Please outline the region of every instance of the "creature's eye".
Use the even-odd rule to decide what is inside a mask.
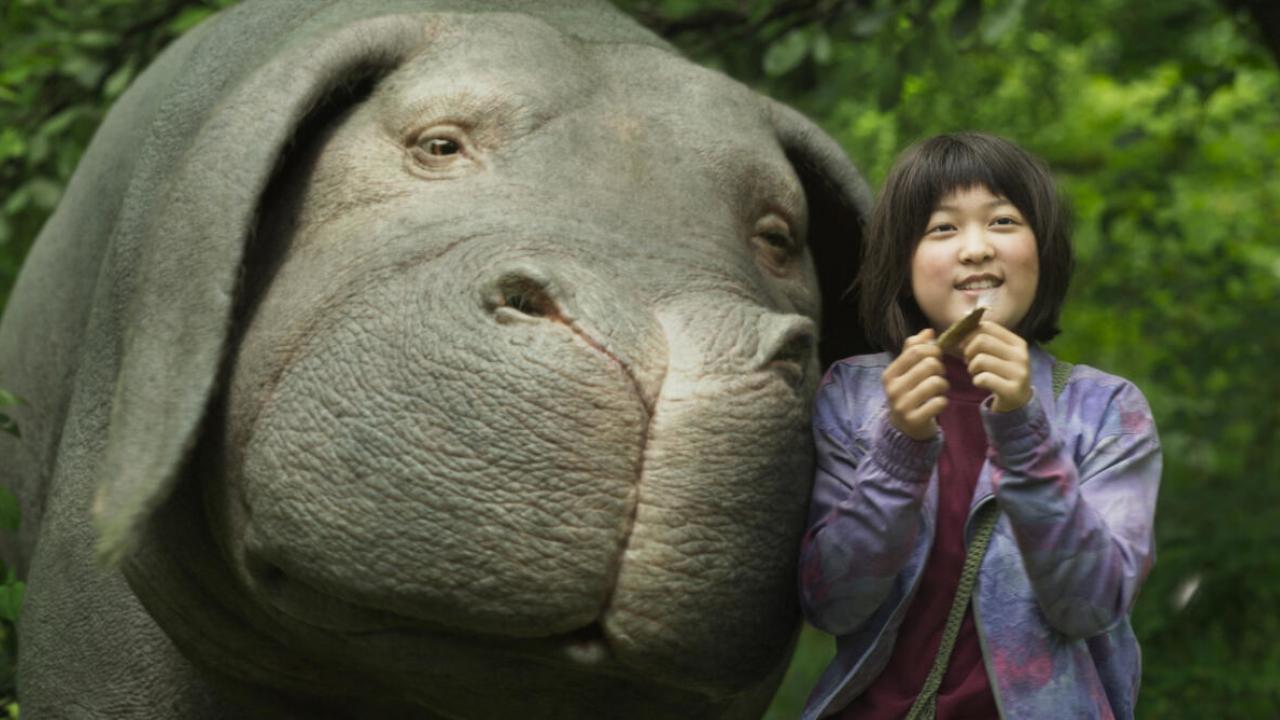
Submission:
[[[437,125],[425,129],[409,139],[407,146],[413,172],[424,177],[433,178],[450,178],[478,167],[475,147],[462,128],[451,125]]]
[[[454,155],[462,151],[458,143],[450,139],[437,137],[432,137],[419,144],[430,156],[441,156]]]
[[[799,251],[789,224],[778,215],[770,214],[759,220],[752,240],[759,258],[767,269],[773,273],[780,275],[786,272],[791,262]]]
[[[786,233],[778,231],[767,231],[761,237],[774,249],[784,252],[790,250],[791,239]]]

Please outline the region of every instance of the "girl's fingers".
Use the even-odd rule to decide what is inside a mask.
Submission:
[[[933,340],[935,334],[933,328],[925,328],[924,330],[906,339],[904,343],[904,348],[919,344],[927,343]]]
[[[989,334],[1002,338],[1008,341],[1013,341],[1021,338],[1015,332],[997,322],[989,320],[985,320],[979,323],[979,327]]]
[[[1015,386],[1014,382],[989,371],[976,373],[972,377],[973,384],[978,387],[998,395],[1012,390]]]
[[[915,386],[909,388],[893,400],[894,409],[904,416],[913,412],[935,397],[944,396],[950,387],[944,377],[932,376]]]
[[[967,361],[974,355],[981,352],[985,352],[1012,360],[1027,356],[1027,348],[1026,341],[1015,333],[992,321],[983,321],[969,338],[963,347],[964,355]]]
[[[938,396],[933,398],[905,416],[910,423],[917,425],[921,425],[927,423],[935,418],[946,408],[948,401],[945,396]]]
[[[984,372],[974,377],[973,381],[975,386],[986,390],[994,395],[993,409],[1002,412],[1018,408],[1025,404],[1028,398],[1023,398],[1019,392],[1017,384],[988,372]]]
[[[1021,382],[1003,377],[993,372],[986,371],[973,375],[973,382],[975,386],[986,390],[994,395],[993,409],[999,412],[1008,412],[1025,406],[1030,400],[1032,396],[1030,385],[1025,381]]]
[[[906,375],[919,365],[927,358],[937,358],[940,367],[941,350],[936,346],[922,341],[905,348],[901,354],[891,362],[882,375],[886,385],[892,380]]]
[[[933,341],[935,333],[932,329],[926,329],[907,339],[900,354],[889,364],[882,376],[891,423],[901,431],[918,440],[924,440],[937,434],[937,428],[934,418],[946,405],[945,394],[949,388],[941,358],[942,351]]]
[[[893,380],[891,384],[905,389],[919,384],[931,376],[941,376],[945,375],[945,369],[941,360],[934,356],[924,356],[916,364]]]
[[[1020,383],[1026,380],[1028,373],[1028,368],[1024,365],[985,353],[977,355],[968,361],[967,369],[970,375],[975,377],[984,372],[993,373],[1001,378]]]

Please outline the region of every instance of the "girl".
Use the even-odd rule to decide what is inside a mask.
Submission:
[[[1127,615],[1153,560],[1153,517],[1161,468],[1160,447],[1149,407],[1135,385],[1095,369],[1059,363],[1038,345],[1054,337],[1073,264],[1066,209],[1045,166],[1013,143],[989,135],[968,133],[935,137],[907,150],[892,169],[871,220],[858,279],[861,318],[870,337],[891,352],[847,358],[832,365],[817,393],[813,420],[818,462],[808,528],[801,547],[801,604],[810,623],[837,636],[837,654],[808,700],[804,718],[1067,718],[1132,718],[1140,676],[1140,655]],[[972,310],[980,297],[990,305],[978,327],[953,351],[944,353],[934,341],[938,334]]]

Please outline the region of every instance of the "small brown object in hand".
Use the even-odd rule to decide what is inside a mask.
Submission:
[[[945,353],[955,349],[964,338],[976,329],[987,307],[981,305],[976,307],[969,313],[946,329],[937,339],[937,344]]]

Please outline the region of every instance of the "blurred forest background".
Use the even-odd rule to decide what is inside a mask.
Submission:
[[[893,157],[912,141],[937,132],[976,128],[1008,136],[1049,160],[1075,206],[1078,267],[1055,354],[1129,377],[1145,391],[1156,413],[1165,449],[1165,472],[1157,519],[1158,561],[1133,614],[1146,662],[1138,715],[1143,718],[1280,718],[1280,316],[1280,3],[1262,0],[623,0],[619,5],[692,56],[808,113],[840,142],[876,188]],[[8,293],[26,251],[55,204],[105,111],[161,48],[230,0],[7,0],[0,11],[0,306]],[[810,685],[832,652],[830,640],[807,628],[769,718],[794,718]],[[0,590],[0,616],[10,647],[20,589],[11,576]],[[0,525],[15,522],[0,498]]]

